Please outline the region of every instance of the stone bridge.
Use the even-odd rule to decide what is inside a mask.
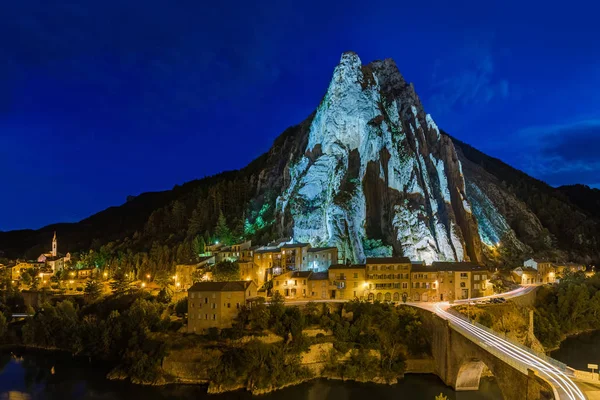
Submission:
[[[419,309],[425,330],[428,334],[435,363],[436,374],[449,386],[458,391],[478,390],[481,376],[483,372],[489,370],[496,380],[504,399],[511,400],[521,400],[554,399],[556,395],[550,383],[531,369],[524,370],[493,354],[458,331],[446,320],[427,310]]]

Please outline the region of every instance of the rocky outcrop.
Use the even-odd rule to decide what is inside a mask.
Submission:
[[[406,82],[391,59],[363,65],[355,53],[344,53],[335,71],[327,92],[311,122],[304,155],[287,167],[286,179],[289,183],[277,201],[281,230],[290,229],[297,240],[310,242],[314,245],[337,246],[347,259],[359,262],[372,255],[400,255],[429,262],[440,260],[479,260],[481,256],[481,243],[478,233],[478,226],[466,197],[461,165],[451,140],[441,135],[431,116],[425,113],[412,85]]]

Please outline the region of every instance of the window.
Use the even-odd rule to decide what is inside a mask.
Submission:
[[[204,300],[205,300],[205,304],[208,304],[209,300],[207,296]]]
[[[217,304],[216,303],[212,303],[211,306],[212,309],[216,309],[217,308]]]
[[[462,279],[466,279],[468,278],[468,274],[466,273],[460,273],[460,278]]]
[[[231,308],[231,303],[227,303],[227,308]]]
[[[358,282],[354,282],[353,285],[354,288],[357,288],[358,286]]]
[[[478,284],[474,284],[474,288],[475,290],[479,290],[480,288],[480,284],[476,283]]]
[[[240,302],[236,303],[236,309],[240,309],[240,303],[238,303]]]
[[[215,314],[213,314],[213,318],[211,319],[216,320],[217,319],[217,315]]]
[[[487,278],[487,274],[486,276],[485,274],[481,276],[481,278],[482,280],[486,280]]]
[[[355,278],[353,279],[358,279],[358,273],[354,273],[353,277]]]
[[[403,282],[402,284],[402,288],[405,289],[409,288],[408,287],[408,283],[407,282]]]
[[[194,293],[192,292],[190,297],[193,299],[194,297]]]
[[[206,320],[210,319],[208,318],[208,314],[205,314],[205,320]]]
[[[303,280],[303,285],[306,285],[306,280]]]
[[[479,281],[480,279],[480,275],[474,275],[473,278],[475,281]]]
[[[463,281],[462,283],[461,281],[460,286],[462,288],[466,287],[466,285]]]

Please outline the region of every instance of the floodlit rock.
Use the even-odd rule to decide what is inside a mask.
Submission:
[[[391,59],[364,65],[355,53],[344,53],[335,71],[327,92],[315,114],[309,129],[307,145],[303,156],[288,167],[289,183],[277,202],[281,226],[291,226],[296,241],[309,241],[313,245],[338,246],[345,258],[362,263],[367,256],[396,254],[428,262],[440,260],[480,260],[481,243],[476,222],[467,199],[461,166],[451,140],[441,134],[431,116],[425,113],[412,85],[406,82]]]

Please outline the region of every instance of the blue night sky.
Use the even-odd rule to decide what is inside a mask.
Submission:
[[[343,50],[356,51],[364,62],[392,57],[407,80],[413,82],[427,110],[443,130],[553,185],[583,183],[600,188],[600,29],[597,18],[600,8],[592,2],[512,1],[484,2],[377,2],[275,1],[271,2],[131,1],[64,1],[33,0],[0,2],[0,230],[35,228],[54,222],[79,220],[112,205],[122,204],[128,194],[170,189],[173,185],[229,169],[240,168],[265,151],[285,128],[300,122],[317,107]]]

